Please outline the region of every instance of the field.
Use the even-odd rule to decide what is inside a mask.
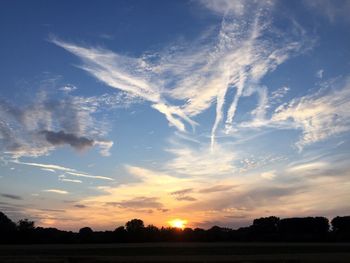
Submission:
[[[8,263],[31,262],[52,262],[56,263],[60,262],[64,263],[97,262],[103,263],[112,262],[247,262],[286,262],[290,263],[305,262],[350,262],[350,244],[344,244],[286,243],[145,243],[141,244],[97,244],[75,245],[0,245],[0,262]]]

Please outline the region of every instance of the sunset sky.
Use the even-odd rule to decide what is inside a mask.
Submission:
[[[146,224],[166,226],[174,219],[183,219],[187,226],[207,228],[216,225],[236,228],[250,224],[253,218],[272,215],[281,217],[350,215],[350,1],[335,0],[261,1],[256,0],[122,1],[13,1],[0,3],[0,169],[0,210],[16,221],[22,218],[34,220],[36,225],[71,230],[89,226],[96,230],[113,229],[133,218],[142,218]]]

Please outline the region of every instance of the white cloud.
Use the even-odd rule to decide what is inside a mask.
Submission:
[[[316,76],[320,79],[324,78],[323,77],[324,71],[325,70],[321,69],[316,72]]]
[[[281,99],[289,92],[290,88],[286,86],[284,86],[276,90],[271,93],[270,99],[273,103],[280,102],[281,102]]]
[[[207,8],[220,15],[234,14],[238,16],[242,16],[252,5],[259,5],[272,6],[274,1],[268,0],[263,1],[253,0],[200,0],[199,2],[201,3]]]
[[[102,141],[95,141],[94,144],[98,146],[100,149],[100,154],[103,156],[110,156],[110,150],[112,147],[114,143],[113,141],[109,141],[103,140],[105,141],[100,140]]]
[[[78,183],[82,183],[82,181],[81,180],[71,179],[64,178],[60,178],[60,181],[67,182]]]
[[[81,177],[89,178],[93,179],[97,179],[113,181],[114,179],[109,177],[103,176],[98,176],[86,174],[87,173],[75,172],[67,171],[66,173],[74,176]]]
[[[350,80],[338,78],[321,83],[321,88],[317,91],[307,95],[293,99],[275,108],[271,115],[271,118],[256,118],[251,121],[245,121],[238,124],[238,128],[242,128],[243,130],[267,127],[278,129],[289,129],[300,130],[302,134],[296,145],[300,151],[308,145],[325,140],[330,137],[346,132],[350,130]],[[280,91],[278,89],[275,94],[272,94],[272,100],[274,96],[277,103]],[[276,103],[270,103],[269,108]]]
[[[76,171],[73,169],[69,168],[58,165],[50,164],[44,164],[28,162],[22,162],[17,160],[16,160],[12,162],[26,165],[37,167],[44,169],[49,169],[54,171],[58,170],[59,171],[65,171],[63,172],[72,171]]]
[[[87,178],[96,179],[107,180],[112,181],[115,179],[108,177],[102,176],[98,176],[92,175],[82,172],[80,172],[74,169],[65,167],[63,166],[52,164],[46,164],[27,162],[22,162],[18,160],[16,160],[11,162],[30,166],[38,167],[42,169],[49,169],[52,171],[62,171],[68,174],[79,177],[83,177]]]
[[[47,189],[42,191],[46,192],[60,194],[64,195],[69,194],[69,192],[64,190],[56,189]]]
[[[304,3],[310,8],[311,8],[320,14],[323,15],[328,18],[330,22],[334,23],[340,20],[345,20],[343,21],[349,22],[350,21],[349,17],[350,9],[350,2],[346,0],[321,0],[323,1],[315,0],[304,0]]]
[[[302,129],[302,136],[297,144],[300,149],[307,145],[326,139],[331,136],[345,132],[350,130],[350,82],[348,79],[340,89],[333,87],[329,90],[320,89],[317,93],[294,99],[287,103],[277,108],[271,119],[272,125],[275,125],[286,128]],[[338,84],[332,83],[332,85],[336,85]]]
[[[273,171],[269,171],[261,173],[261,177],[265,179],[271,180],[275,178],[276,176],[276,171],[272,170]]]
[[[267,96],[267,88],[260,85],[260,80],[295,53],[301,52],[308,39],[300,28],[292,28],[293,33],[286,33],[287,29],[279,30],[270,23],[270,16],[272,2],[250,1],[203,1],[202,3],[215,11],[226,10],[219,32],[213,31],[191,43],[167,47],[165,51],[160,51],[156,53],[146,53],[138,58],[124,56],[101,48],[82,47],[53,38],[52,42],[74,54],[82,60],[81,68],[109,86],[145,100],[151,103],[151,107],[164,114],[170,125],[181,131],[185,131],[187,122],[193,127],[196,123],[191,118],[205,111],[216,102],[216,115],[211,134],[211,141],[213,147],[217,131],[226,115],[226,132],[233,131],[234,119],[239,101],[242,96],[250,96],[255,93],[259,96],[258,105],[252,116],[259,121],[264,120],[268,101]],[[240,14],[248,7],[249,11],[244,17],[236,17],[231,13]],[[235,93],[231,99],[229,93],[232,89]],[[173,106],[166,101],[172,101]],[[224,108],[229,108],[225,114]]]
[[[307,174],[311,172],[315,172],[323,170],[330,166],[330,164],[326,162],[310,162],[308,163],[304,163],[295,165],[287,169],[288,172],[294,173],[298,173],[303,175]]]
[[[213,176],[234,175],[237,170],[233,162],[237,160],[237,157],[233,151],[227,146],[225,147],[219,144],[218,144],[212,149],[209,145],[205,145],[201,147],[195,148],[185,145],[175,145],[171,148],[166,150],[175,156],[170,160],[164,164],[164,168],[182,175],[191,176]]]
[[[104,49],[90,48],[81,47],[76,45],[58,40],[53,38],[52,42],[79,57],[83,62],[81,68],[85,70],[95,77],[109,86],[123,91],[144,99],[152,103],[152,107],[165,115],[170,124],[183,131],[185,130],[184,125],[180,119],[188,121],[193,125],[194,124],[185,114],[180,108],[169,105],[164,98],[159,81],[152,82],[148,73],[147,69],[149,66],[145,60],[123,56]]]
[[[77,87],[71,84],[66,84],[68,85],[65,85],[59,88],[59,90],[65,92],[65,93],[69,93],[74,91],[78,88]]]
[[[55,170],[54,169],[48,168],[41,168],[41,170],[46,171],[53,172],[54,174]]]

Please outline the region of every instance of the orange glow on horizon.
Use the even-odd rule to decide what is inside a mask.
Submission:
[[[182,229],[184,229],[187,223],[187,220],[181,219],[177,219],[179,218],[168,221],[168,224],[172,227]]]

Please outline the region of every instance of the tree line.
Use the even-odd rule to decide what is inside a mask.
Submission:
[[[139,219],[133,219],[129,221],[123,226],[119,226],[113,231],[94,231],[89,227],[82,227],[79,232],[65,231],[54,228],[50,228],[36,227],[34,222],[27,219],[23,219],[15,223],[0,211],[0,243],[5,244],[34,243],[103,243],[126,242],[277,242],[281,241],[286,242],[350,242],[350,216],[336,217],[329,222],[328,218],[322,217],[286,218],[282,219],[274,216],[260,218],[254,220],[252,225],[234,230],[229,228],[214,226],[208,229],[194,228],[196,229],[188,228],[181,229],[169,227],[158,228],[152,225],[145,226],[143,221]]]

